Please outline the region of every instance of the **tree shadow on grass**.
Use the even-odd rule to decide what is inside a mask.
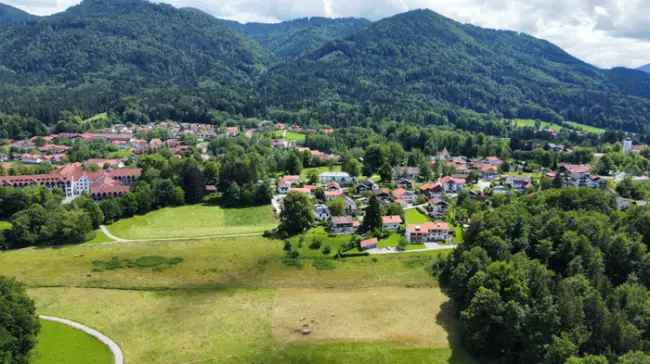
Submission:
[[[451,301],[447,301],[442,305],[439,313],[436,318],[437,323],[447,331],[447,337],[451,351],[451,356],[448,362],[450,364],[477,364],[483,362],[469,354],[463,346],[461,328],[456,316],[456,309]]]

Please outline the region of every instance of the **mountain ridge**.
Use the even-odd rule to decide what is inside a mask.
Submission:
[[[647,64],[647,65],[639,67],[638,70],[648,73],[650,73],[650,64]]]
[[[620,68],[605,71],[578,59],[552,43],[523,33],[489,29],[463,24],[429,10],[416,10],[373,22],[362,19],[305,18],[276,24],[240,23],[219,19],[199,10],[137,0],[85,0],[80,4],[54,15],[0,29],[0,110],[36,117],[54,123],[62,109],[90,113],[114,110],[136,120],[171,118],[203,120],[214,110],[260,117],[276,111],[300,113],[301,117],[348,125],[386,117],[425,123],[453,123],[461,112],[469,111],[495,118],[532,118],[557,122],[568,120],[632,131],[646,130],[650,113],[650,76],[639,71]]]
[[[10,24],[21,23],[31,21],[38,18],[38,17],[15,7],[6,4],[0,3],[0,25],[5,24]]]
[[[416,10],[381,20],[347,38],[334,41],[295,61],[280,65],[269,72],[264,84],[269,90],[268,95],[282,95],[281,107],[298,110],[308,108],[327,110],[326,105],[354,110],[359,114],[371,104],[376,117],[409,118],[423,121],[430,117],[438,118],[444,109],[458,107],[482,113],[497,113],[509,118],[522,117],[553,121],[570,120],[604,125],[625,113],[630,120],[625,126],[636,130],[649,120],[642,113],[622,111],[631,106],[650,112],[650,101],[642,87],[650,78],[633,70],[604,71],[576,58],[549,42],[522,33],[487,29],[460,23],[429,10]],[[605,110],[592,100],[617,103],[613,110]],[[612,93],[621,96],[620,100],[610,100]],[[276,104],[277,100],[269,99],[266,104]],[[639,79],[628,77],[632,71]],[[301,87],[292,87],[298,79]]]

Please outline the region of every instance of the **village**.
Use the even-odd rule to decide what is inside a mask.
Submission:
[[[117,125],[92,132],[74,133],[58,133],[21,140],[6,140],[0,150],[0,186],[17,188],[41,184],[51,190],[58,188],[65,193],[65,203],[85,194],[97,201],[126,195],[142,174],[137,162],[141,156],[162,152],[181,158],[194,155],[204,161],[215,158],[207,145],[216,138],[262,138],[274,149],[309,156],[318,167],[307,169],[299,175],[281,175],[270,181],[274,192],[271,202],[275,216],[280,217],[284,198],[291,192],[304,194],[312,200],[315,223],[332,236],[354,236],[359,249],[371,253],[380,254],[419,249],[448,249],[462,242],[463,231],[468,227],[470,215],[457,213],[460,197],[481,203],[491,196],[509,196],[537,191],[544,185],[555,187],[582,187],[607,190],[627,176],[623,173],[610,176],[601,176],[593,172],[590,164],[559,163],[555,170],[543,167],[533,170],[524,162],[513,159],[503,160],[495,155],[476,158],[450,154],[445,148],[428,157],[428,168],[436,175],[415,166],[394,166],[388,175],[354,176],[341,169],[342,156],[303,146],[306,135],[331,135],[336,130],[329,128],[307,129],[300,126],[263,121],[254,128],[241,128],[237,126],[217,127],[211,125],[168,122],[144,125]],[[382,206],[382,234],[358,234],[369,200],[375,197]],[[90,143],[105,143],[109,152],[99,158],[70,161],[73,147]],[[646,148],[627,139],[621,144],[625,154],[638,154]],[[618,196],[616,205],[621,209],[636,205],[645,205],[645,201]],[[542,147],[551,151],[570,151],[570,146],[548,142]],[[205,184],[206,194],[222,194],[215,185]],[[648,182],[648,176],[631,176],[635,182]]]

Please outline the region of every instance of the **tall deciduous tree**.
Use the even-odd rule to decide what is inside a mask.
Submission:
[[[285,198],[283,202],[283,208],[280,217],[281,220],[280,229],[291,235],[300,233],[308,229],[314,223],[313,205],[309,197],[303,193],[295,192],[290,192]]]
[[[23,286],[14,280],[2,277],[0,277],[0,362],[8,359],[8,363],[15,364],[28,364],[29,353],[36,343],[36,338],[40,328],[38,319],[33,301],[28,297]]]

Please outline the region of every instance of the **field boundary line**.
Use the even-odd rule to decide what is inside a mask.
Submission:
[[[114,359],[114,364],[124,364],[124,356],[122,351],[120,347],[111,339],[97,330],[91,328],[79,323],[69,320],[56,317],[40,315],[39,318],[43,320],[59,323],[78,330],[83,332],[95,338],[109,348],[113,355]]]
[[[220,234],[200,235],[189,237],[158,238],[144,239],[126,239],[115,236],[110,231],[107,226],[103,225],[99,227],[107,237],[114,241],[96,244],[93,245],[104,245],[130,243],[160,242],[177,241],[190,241],[223,238],[250,237],[259,236],[263,236],[264,232],[263,231],[246,233],[230,234]]]

